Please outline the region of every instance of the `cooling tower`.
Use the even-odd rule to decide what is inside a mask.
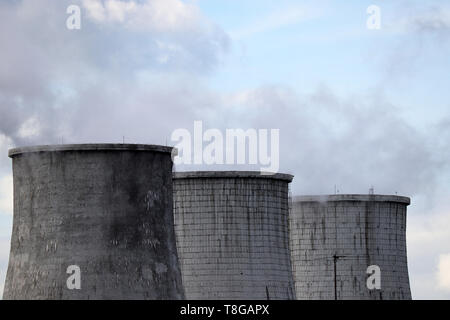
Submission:
[[[288,185],[294,177],[284,174],[262,175],[258,172],[230,172],[183,172],[174,174],[174,199],[175,231],[184,287],[187,299],[295,299],[295,295],[290,260],[288,229]]]
[[[28,147],[9,150],[9,155],[13,160],[14,192],[14,213],[11,249],[4,294],[4,299],[184,299],[184,294],[178,262],[173,224],[172,169],[171,148],[151,145],[109,144],[87,144]]]
[[[290,244],[297,299],[388,299],[411,299],[408,273],[405,235],[407,206],[411,203],[409,198],[397,196],[371,195],[333,195],[329,196],[306,196],[294,197],[290,217]],[[379,270],[372,269],[368,266],[378,266]],[[374,286],[378,277],[378,286]]]

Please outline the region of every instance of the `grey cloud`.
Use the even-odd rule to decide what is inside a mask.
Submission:
[[[427,32],[440,32],[445,33],[448,37],[450,29],[450,7],[445,5],[443,6],[429,6],[428,10],[424,11],[419,15],[413,15],[411,18],[411,23],[412,27],[416,29],[416,31]]]
[[[131,122],[136,119],[151,133],[187,113],[191,94],[198,95],[189,88],[192,80],[201,81],[202,75],[211,72],[220,62],[221,56],[227,52],[228,38],[225,32],[201,15],[192,23],[207,24],[208,29],[195,28],[159,33],[152,31],[130,31],[118,25],[113,26],[97,24],[82,16],[82,29],[77,31],[68,30],[65,23],[67,6],[73,3],[82,5],[80,1],[22,0],[0,4],[0,42],[6,45],[0,54],[0,109],[2,116],[0,120],[0,133],[12,138],[16,145],[43,143],[58,143],[64,135],[67,140],[86,139],[86,132],[92,132],[91,139],[97,136],[104,139],[126,135],[135,135]],[[29,119],[37,119],[42,130],[37,136],[23,138],[19,133],[21,126]],[[177,79],[173,86],[163,84],[162,70]],[[143,74],[150,76],[153,87],[147,89],[138,78]],[[100,134],[103,130],[111,134]]]
[[[386,10],[381,5],[382,13],[382,28],[378,33],[384,37],[383,41],[374,41],[366,54],[368,63],[375,64],[378,70],[384,70],[379,84],[383,86],[394,83],[399,80],[408,80],[413,76],[417,76],[428,67],[427,61],[434,59],[445,59],[449,52],[450,46],[450,5],[439,1],[430,1],[426,3],[415,4],[411,1],[403,1],[395,4],[392,11]]]
[[[191,128],[194,120],[204,120],[207,127],[228,128],[281,128],[281,170],[296,174],[294,189],[297,193],[331,193],[336,183],[342,192],[363,192],[373,185],[380,192],[412,195],[422,193],[432,194],[437,177],[446,164],[442,162],[445,142],[432,138],[442,130],[437,127],[428,133],[418,131],[397,115],[397,109],[378,93],[349,98],[337,97],[330,88],[323,86],[313,93],[300,95],[288,87],[268,86],[229,95],[221,95],[208,89],[201,75],[217,64],[221,49],[222,38],[213,33],[163,35],[186,49],[186,56],[177,56],[172,70],[161,76],[155,63],[160,52],[152,46],[152,37],[140,32],[129,33],[113,25],[101,28],[94,22],[84,23],[82,32],[72,32],[65,29],[65,14],[55,20],[48,19],[65,7],[65,2],[46,1],[44,11],[33,1],[23,1],[15,5],[3,6],[1,23],[21,26],[22,32],[12,30],[12,35],[2,35],[4,41],[9,39],[9,50],[2,52],[2,72],[0,76],[0,108],[3,116],[0,121],[0,131],[12,138],[17,145],[60,142],[63,136],[66,143],[120,141],[123,135],[127,141],[147,143],[169,143],[172,130],[182,127]],[[20,127],[29,118],[37,118],[43,129],[38,136],[25,138],[19,135]],[[149,45],[136,50],[147,39]],[[194,73],[190,68],[201,70]]]
[[[335,96],[329,88],[319,88],[315,93],[298,96],[290,88],[276,87],[263,87],[246,93],[239,107],[248,110],[239,117],[225,107],[220,117],[221,121],[237,127],[272,128],[281,128],[281,169],[295,174],[294,190],[298,193],[332,193],[336,183],[341,192],[367,192],[372,184],[378,192],[392,194],[396,192],[411,196],[418,194],[432,195],[437,185],[437,179],[446,165],[443,156],[445,149],[435,138],[437,131],[421,132],[410,125],[398,115],[397,108],[389,103],[381,94],[375,93],[349,99]],[[211,120],[211,125],[214,123],[220,126],[219,122]]]

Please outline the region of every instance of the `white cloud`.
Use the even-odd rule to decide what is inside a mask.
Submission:
[[[13,179],[12,175],[8,175],[0,178],[0,213],[12,214],[13,212]]]
[[[417,37],[416,41],[422,41],[423,36],[433,35],[444,36],[448,36],[450,33],[450,6],[441,3],[437,4],[430,4],[426,3],[420,10],[414,6],[409,7],[401,4],[391,11],[385,10],[383,12],[382,33],[387,34],[401,36],[409,34],[415,34]]]
[[[0,236],[0,299],[2,298],[4,289],[4,284],[6,276],[10,247],[10,243],[9,238],[2,236]]]
[[[87,11],[90,18],[97,22],[104,23],[119,23],[131,29],[164,32],[184,32],[198,28],[201,25],[205,26],[207,21],[201,14],[197,6],[178,0],[151,0],[139,1],[107,0],[103,1],[99,0],[83,0],[83,4]]]
[[[18,132],[18,136],[21,138],[29,138],[34,136],[38,136],[41,132],[41,127],[38,119],[34,116],[25,121],[20,127]]]
[[[106,20],[106,10],[103,3],[101,1],[93,0],[83,0],[83,5],[92,19],[102,22]]]
[[[95,27],[107,32],[109,36],[113,35],[111,47],[112,52],[105,48],[105,55],[109,56],[113,54],[115,64],[122,64],[123,67],[136,65],[138,70],[148,65],[162,66],[167,69],[174,65],[178,70],[183,69],[196,73],[201,73],[208,70],[220,61],[229,48],[229,37],[222,29],[204,15],[196,5],[178,0],[145,0],[141,1],[109,0],[83,0],[83,4],[87,12],[88,17]],[[93,26],[86,23],[88,29]]]
[[[395,29],[406,32],[428,32],[441,31],[450,32],[450,7],[446,5],[440,5],[438,6],[430,6],[424,10],[400,10],[399,15],[396,20],[391,22],[391,26]]]
[[[412,198],[411,206],[408,207],[407,243],[408,247],[408,261],[411,287],[414,299],[450,299],[450,291],[446,292],[444,288],[439,285],[439,280],[437,275],[440,256],[447,252],[450,252],[450,217],[450,199],[447,198],[450,191],[450,186],[440,186],[433,195],[433,197],[421,195]]]
[[[1,133],[1,127],[0,130],[0,176],[1,176],[7,172],[9,173],[11,169],[10,170],[11,163],[10,159],[7,157],[8,151],[9,149],[13,147],[13,142],[11,138]]]
[[[438,269],[437,276],[439,286],[444,289],[450,291],[450,255],[449,253],[447,254],[441,254],[439,257]]]

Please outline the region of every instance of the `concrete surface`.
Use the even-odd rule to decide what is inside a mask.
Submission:
[[[294,196],[290,216],[290,235],[293,269],[297,299],[335,299],[335,278],[336,280],[336,299],[411,299],[406,252],[406,214],[410,199],[405,197],[377,195],[333,195],[329,196]],[[367,277],[366,270],[369,265],[378,265],[381,269],[381,289],[369,290],[366,285]],[[334,274],[334,258],[336,254],[336,278]]]
[[[150,145],[110,144],[87,144],[28,147],[10,150],[9,154],[13,161],[14,191],[14,217],[11,250],[4,295],[4,299],[184,299],[184,294],[178,262],[173,224],[172,177],[171,148]],[[69,265],[79,266],[81,270],[81,289],[69,290],[66,283],[69,276],[66,272]]]
[[[294,178],[290,175],[279,174],[268,176],[253,172],[183,172],[174,174],[174,207],[176,236],[184,287],[187,299],[295,299],[294,286],[290,261],[288,230],[288,184]]]

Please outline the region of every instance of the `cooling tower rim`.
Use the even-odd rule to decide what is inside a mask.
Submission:
[[[208,178],[244,178],[269,179],[285,181],[289,183],[293,180],[294,176],[289,174],[281,173],[277,173],[254,171],[187,171],[183,172],[173,172],[173,179],[185,179]]]
[[[48,145],[42,145],[21,147],[10,149],[8,152],[8,156],[12,158],[19,155],[27,153],[54,152],[77,151],[147,151],[165,153],[172,153],[174,150],[176,153],[176,149],[170,147],[158,145],[140,144],[123,144],[101,143],[96,144],[70,144]]]
[[[368,201],[377,202],[389,202],[402,203],[410,206],[411,200],[409,197],[393,195],[384,195],[376,194],[372,195],[366,194],[340,194],[338,195],[308,195],[296,196],[292,197],[292,202],[332,202],[351,201],[355,201],[370,202]]]

